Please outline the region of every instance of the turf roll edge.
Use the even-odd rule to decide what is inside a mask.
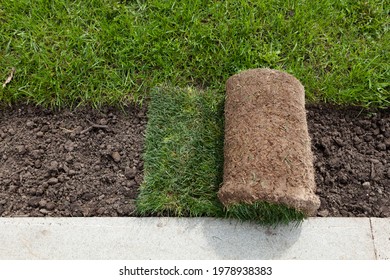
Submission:
[[[278,223],[301,219],[306,216],[314,216],[321,202],[315,194],[313,159],[306,119],[304,86],[294,77],[284,72],[268,69],[251,69],[235,75],[229,78],[226,85],[223,183],[218,193],[218,197],[226,209],[228,216],[244,219],[250,218],[268,223]]]

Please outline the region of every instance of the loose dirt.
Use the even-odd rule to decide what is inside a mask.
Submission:
[[[325,106],[308,106],[308,125],[312,140],[312,149],[316,157],[315,162],[317,193],[321,199],[321,206],[318,215],[323,216],[364,217],[390,217],[390,110],[374,112],[368,112],[358,108],[345,108]]]
[[[0,109],[0,216],[132,216],[135,210],[134,200],[137,196],[139,186],[142,181],[143,160],[141,159],[146,121],[145,110],[133,107],[121,112],[108,108],[100,112],[86,108],[73,111],[66,110],[55,112],[30,106],[19,106],[8,110]]]
[[[142,157],[145,129],[147,120],[145,108],[128,107],[122,112],[108,107],[99,111],[85,108],[72,111],[64,110],[55,112],[32,106],[22,105],[9,108],[0,108],[0,216],[61,216],[65,217],[80,216],[135,216],[135,201],[142,178],[143,164]],[[367,112],[357,108],[343,108],[327,106],[307,106],[308,122],[315,162],[317,193],[322,201],[318,216],[371,217],[390,217],[390,110],[374,112]]]

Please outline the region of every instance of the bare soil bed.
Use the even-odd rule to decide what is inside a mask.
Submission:
[[[85,108],[71,112],[67,110],[55,112],[31,106],[18,106],[8,110],[0,109],[0,216],[132,216],[135,210],[135,201],[142,178],[143,163],[141,159],[146,121],[145,109],[127,108],[124,113],[108,108],[100,112]]]
[[[317,193],[322,201],[318,215],[323,216],[364,217],[390,217],[390,110],[373,112],[368,112],[358,108],[344,108],[328,106],[308,106],[308,125],[312,140],[312,149],[315,156],[315,164]]]
[[[144,135],[147,119],[145,108],[128,107],[122,112],[109,108],[98,111],[90,109],[52,111],[32,106],[22,105],[9,108],[0,108],[0,216],[61,216],[65,217],[80,216],[135,216],[135,202],[140,184],[143,178],[143,163],[142,158]],[[390,217],[390,110],[374,112],[366,112],[356,108],[342,108],[318,105],[320,106],[308,106],[308,121],[315,161],[317,192],[321,200],[320,216],[369,217]]]

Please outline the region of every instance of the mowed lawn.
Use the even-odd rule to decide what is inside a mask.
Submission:
[[[378,107],[388,107],[390,103],[389,88],[389,1],[371,0],[280,1],[274,0],[253,1],[247,0],[208,1],[197,0],[187,1],[173,0],[125,1],[103,0],[22,0],[14,1],[8,0],[0,3],[0,79],[1,85],[7,78],[13,66],[16,70],[12,81],[4,87],[0,87],[0,104],[21,101],[53,107],[75,106],[89,103],[96,107],[109,104],[121,106],[130,102],[141,102],[148,97],[151,88],[162,83],[169,83],[179,87],[191,86],[223,93],[225,80],[233,74],[249,68],[266,67],[284,70],[294,75],[305,85],[308,101],[320,101]]]

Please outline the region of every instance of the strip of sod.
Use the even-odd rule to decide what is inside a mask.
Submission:
[[[222,207],[217,198],[217,193],[222,177],[223,153],[223,120],[221,116],[221,107],[223,96],[207,92],[200,92],[190,88],[184,89],[166,87],[153,90],[148,108],[148,122],[146,133],[144,160],[144,182],[137,203],[138,212],[142,215],[173,216],[219,216],[223,215]]]
[[[300,222],[304,217],[302,213],[282,205],[271,204],[264,202],[257,202],[253,204],[239,204],[226,209],[222,206],[217,197],[217,193],[222,182],[223,162],[223,102],[224,96],[211,91],[202,91],[191,88],[182,89],[178,88],[162,87],[153,90],[149,101],[144,160],[144,180],[137,202],[137,210],[141,216],[185,216],[194,217],[199,216],[226,217],[259,222],[263,224],[276,224],[294,221]]]

